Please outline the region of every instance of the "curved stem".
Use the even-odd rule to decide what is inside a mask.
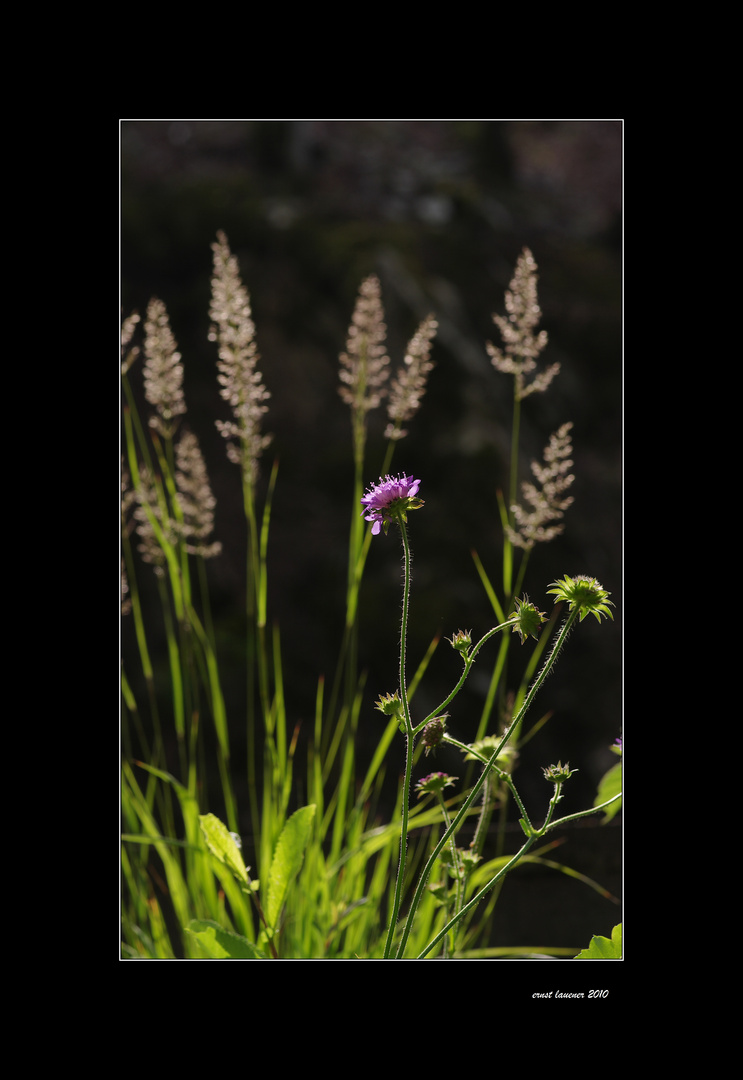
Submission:
[[[456,845],[456,837],[452,834],[451,841],[452,865],[455,875],[455,916],[459,911],[462,904],[464,893],[464,872],[461,857]],[[450,825],[450,819],[442,793],[438,791],[438,799],[445,826],[448,829]],[[456,934],[452,932],[451,947],[453,953],[455,945]]]
[[[423,959],[468,911],[472,910],[483,897],[521,858],[535,841],[536,837],[529,837],[521,848],[505,866],[450,920],[418,956],[416,959]]]
[[[550,801],[546,818],[540,831],[540,833],[547,831],[550,826],[550,823],[558,802],[562,799],[561,792],[563,784],[562,780],[554,784],[553,796]]]
[[[555,821],[549,822],[546,821],[542,827],[534,832],[535,838],[539,839],[549,831],[573,821],[596,813],[606,809],[612,804],[623,797],[621,791],[605,802],[586,810],[572,813]]]
[[[464,661],[464,669],[458,682],[451,692],[438,707],[429,714],[414,730],[414,734],[420,732],[430,720],[442,713],[450,702],[454,699],[461,689],[469,674],[474,662],[477,653],[484,644],[496,633],[516,624],[517,618],[512,618],[491,629],[483,637],[472,649]]]
[[[536,839],[538,839],[548,831],[570,821],[590,815],[606,808],[622,796],[618,793],[606,802],[587,810],[572,814],[544,826],[529,837],[519,850],[509,861],[441,930],[419,955],[416,959],[423,959],[468,911],[472,909],[523,856]]]
[[[431,854],[418,882],[410,908],[396,958],[402,958],[414,917],[427,881],[437,857],[450,837],[460,826],[478,795],[492,767],[513,733],[521,722],[550,671],[580,611],[577,605],[569,614],[541,671],[527,694],[521,707],[509,726],[452,823],[451,827],[445,831]]]
[[[529,818],[511,775],[493,764],[492,769],[498,779],[507,785],[526,824],[531,829],[532,827]],[[485,765],[487,765],[489,758],[474,747],[465,744],[445,733],[442,740],[455,746],[461,751],[472,755]],[[479,850],[476,843],[477,835],[470,846],[479,854]]]

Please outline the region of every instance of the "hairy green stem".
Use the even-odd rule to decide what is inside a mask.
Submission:
[[[384,959],[390,958],[391,950],[401,902],[406,862],[408,829],[410,788],[412,775],[414,735],[410,716],[405,673],[406,642],[409,611],[410,577],[410,549],[403,512],[398,512],[397,519],[401,531],[404,553],[404,581],[400,649],[400,695],[405,723],[406,745],[406,759],[402,801],[402,814],[398,870],[392,909],[384,952]]]
[[[468,911],[472,910],[493,886],[519,861],[534,842],[537,837],[529,837],[521,848],[503,868],[468,902],[432,940],[418,956],[417,959],[423,959],[453,927]]]
[[[400,679],[400,695],[402,703],[407,735],[412,738],[413,730],[410,716],[406,682],[406,645],[410,595],[410,574],[411,556],[405,521],[402,512],[398,512],[398,522],[400,527],[404,551],[404,577],[403,600],[401,627],[399,675]]]
[[[513,719],[453,821],[451,827],[445,831],[431,854],[418,882],[411,904],[397,953],[395,958],[402,959],[417,908],[436,859],[451,836],[461,825],[484,784],[489,773],[503,749],[523,719],[553,666],[561,649],[564,644],[573,625],[580,613],[580,609],[577,605],[569,614],[541,671],[528,692],[520,709]]]
[[[455,875],[455,917],[460,910],[464,894],[464,872],[461,857],[456,845],[456,837],[452,834],[451,841],[452,863]],[[438,791],[438,798],[446,830],[450,827],[451,822],[442,793]],[[456,933],[452,930],[451,941],[451,949],[453,954],[455,947]]]
[[[534,832],[508,862],[439,932],[419,955],[416,959],[422,959],[435,948],[438,943],[468,911],[472,910],[487,893],[510,871],[529,849],[536,839],[541,838],[546,832],[563,825],[578,818],[581,818],[605,809],[619,798],[622,794],[618,794],[606,802],[590,809],[569,815],[551,823],[545,822],[541,829]]]
[[[477,654],[482,646],[493,636],[497,633],[515,625],[518,619],[512,618],[491,629],[482,638],[470,651],[464,659],[464,669],[460,678],[456,685],[449,695],[414,729],[414,734],[418,734],[430,721],[441,714],[452,700],[456,697],[469,675]]]
[[[554,788],[553,795],[550,801],[546,818],[541,829],[539,832],[541,836],[549,827],[553,815],[558,803],[561,799],[561,791],[564,781],[559,781],[554,784]]]
[[[498,779],[506,784],[514,799],[519,810],[527,825],[531,827],[527,813],[512,777],[509,773],[493,765],[492,770]],[[455,746],[463,752],[470,754],[478,759],[484,765],[488,764],[489,758],[473,747],[465,744],[445,733],[442,740]],[[470,846],[479,854],[480,852],[478,834],[481,830],[482,814],[478,825],[475,838]],[[485,783],[486,789],[489,782],[489,776]]]

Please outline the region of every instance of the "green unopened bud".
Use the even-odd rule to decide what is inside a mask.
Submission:
[[[397,690],[392,694],[382,695],[374,706],[386,716],[399,716],[402,712],[402,703]]]
[[[463,868],[466,875],[470,873],[482,859],[482,857],[470,848],[462,850],[460,855]]]
[[[546,768],[543,767],[543,772],[546,779],[554,783],[562,783],[569,779],[571,775],[579,770],[570,770],[568,762],[563,766],[559,761],[557,765],[552,765]]]
[[[448,640],[454,649],[457,651],[466,659],[472,643],[471,638],[471,631],[465,631],[459,630]]]
[[[522,645],[528,635],[538,640],[538,630],[546,620],[544,613],[539,612],[537,608],[529,602],[528,597],[525,595],[523,600],[519,598],[514,599],[515,609],[511,614],[510,618],[518,617],[518,621],[513,628],[513,632],[519,633]]]
[[[466,878],[481,860],[481,856],[471,849],[464,849],[457,847],[456,852],[456,860],[451,848],[447,847],[440,852],[439,859],[452,878]]]

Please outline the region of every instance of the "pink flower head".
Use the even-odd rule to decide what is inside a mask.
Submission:
[[[373,522],[372,535],[378,535],[382,526],[387,531],[390,522],[401,512],[403,521],[407,521],[406,510],[420,508],[423,504],[422,500],[415,498],[419,489],[420,481],[411,476],[392,477],[387,475],[369,489],[361,500],[364,507],[362,514],[367,522]]]

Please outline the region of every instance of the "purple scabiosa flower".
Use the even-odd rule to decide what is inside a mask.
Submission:
[[[362,496],[361,501],[364,507],[362,514],[368,522],[372,522],[372,535],[378,535],[382,526],[387,533],[390,522],[401,512],[403,521],[407,522],[406,511],[410,509],[417,509],[423,506],[423,500],[416,498],[421,481],[409,476],[392,477],[387,475],[369,488],[366,494]]]

